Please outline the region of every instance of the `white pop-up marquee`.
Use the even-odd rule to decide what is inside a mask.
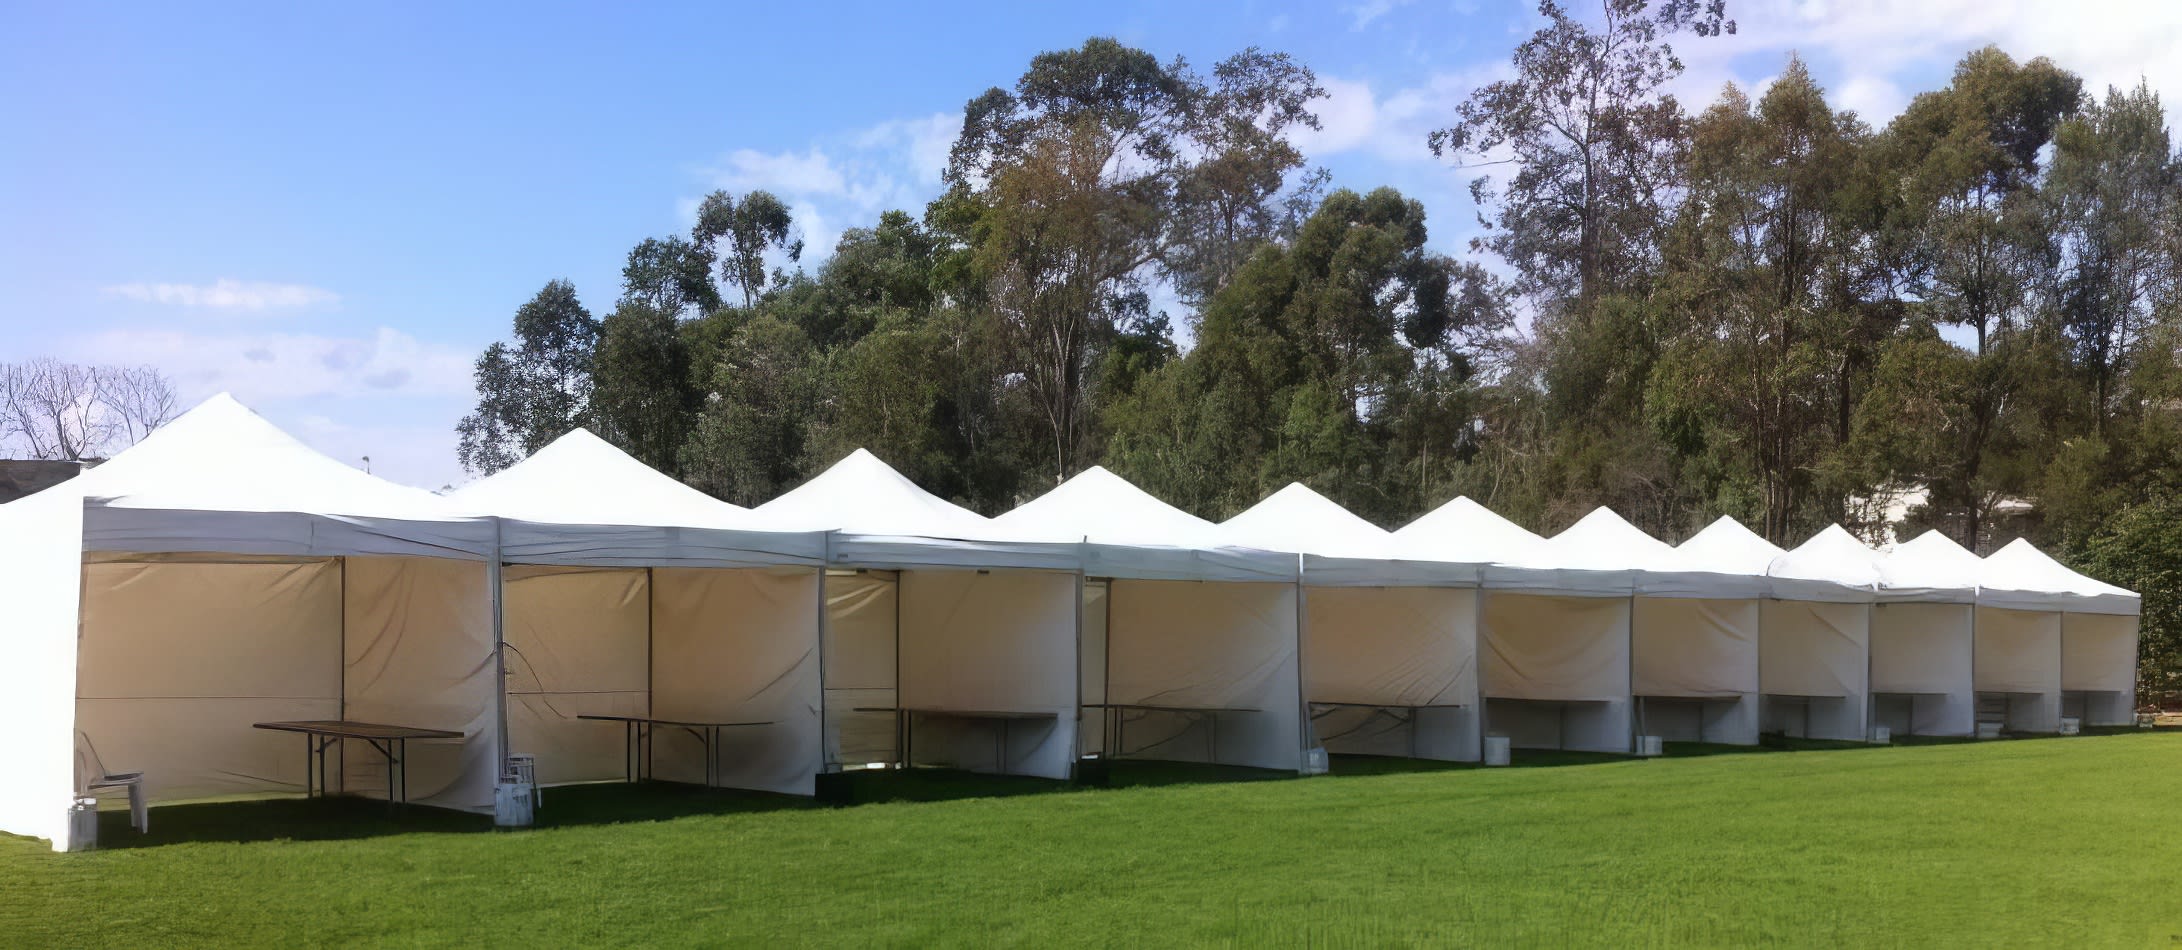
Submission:
[[[1213,524],[1167,505],[1103,468],[1093,467],[994,521],[1009,530],[1080,542],[1087,577],[1082,652],[1087,687],[1082,707],[1099,736],[1084,747],[1103,756],[1198,761],[1292,771],[1313,770],[1299,668],[1298,565],[1294,555],[1233,546]]]
[[[1981,560],[1937,531],[1928,531],[1877,559],[1880,581],[1871,626],[1871,681],[1875,720],[1901,734],[1963,736],[1974,734],[1978,713],[1976,661],[1976,592]]]
[[[142,771],[146,794],[155,802],[299,792],[314,775],[303,736],[254,728],[259,723],[341,720],[452,732],[458,739],[408,742],[406,790],[413,802],[473,810],[489,809],[501,764],[490,569],[494,527],[423,491],[394,485],[315,453],[224,394],[206,401],[95,470],[0,509],[0,594],[10,606],[0,625],[0,713],[11,725],[0,740],[0,830],[50,839],[58,849],[71,846],[67,813],[74,796],[102,774]],[[343,739],[328,751],[325,788],[376,795],[399,781],[362,742]]]
[[[1299,483],[1293,483],[1220,525],[1223,534],[1233,545],[1298,554],[1303,582],[1302,669],[1314,736],[1330,751],[1474,761],[1480,757],[1480,697],[1476,672],[1476,624],[1481,566],[1419,559],[1385,531]]]
[[[1566,544],[1558,548],[1465,497],[1458,497],[1395,532],[1397,539],[1426,556],[1461,563],[1486,563],[1478,636],[1486,734],[1509,737],[1513,746],[1632,752],[1629,646],[1629,609],[1634,587],[1633,569],[1595,569],[1586,553]]]
[[[636,774],[809,796],[822,759],[819,627],[824,535],[783,531],[746,509],[718,501],[633,459],[588,431],[579,428],[514,466],[455,492],[450,499],[467,511],[499,518],[501,526],[506,701],[510,751],[534,757],[540,784],[617,780]]]
[[[1791,551],[1775,556],[1768,569],[1771,597],[1762,604],[1760,626],[1761,729],[1800,737],[1854,741],[1868,739],[1872,604],[1879,579],[1874,552],[1839,525],[1831,525]]]
[[[1732,518],[1722,517],[1663,556],[1655,549],[1648,555],[1660,568],[1640,573],[1632,618],[1632,687],[1639,703],[1639,731],[1664,738],[1755,745],[1760,729],[1760,648],[1763,600],[1770,587],[1765,575],[1773,559],[1783,552]]]
[[[1083,601],[1076,546],[1014,531],[927,492],[861,448],[816,477],[755,510],[779,525],[831,531],[825,587],[824,676],[828,768],[874,764],[937,765],[1057,778],[1071,776],[1077,743],[1079,613]]]
[[[2011,623],[2012,629],[2037,631],[2058,622],[2058,686],[2062,699],[2061,715],[2074,716],[2089,725],[2125,725],[2131,721],[2134,701],[2137,636],[2141,602],[2138,594],[2082,575],[2053,560],[2023,539],[2017,539],[1984,559],[1979,582],[1979,637],[1987,636],[1989,619],[1994,615],[2051,617],[2052,621]],[[2010,669],[2032,684],[2051,683],[2044,670],[2034,667],[2036,637],[2031,638]],[[1980,651],[1980,677],[1985,675],[1984,661],[2003,646],[1995,643],[1992,651]]]

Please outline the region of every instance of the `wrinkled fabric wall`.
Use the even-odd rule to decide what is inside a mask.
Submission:
[[[2124,693],[2134,693],[2139,619],[2135,616],[2069,613],[2062,616],[2062,688],[2067,690]]]
[[[1488,591],[1484,595],[1480,656],[1488,734],[1507,735],[1516,747],[1631,752],[1633,712],[1630,690],[1630,598],[1582,598]]]
[[[1634,692],[1641,696],[1731,698],[1757,691],[1759,606],[1756,600],[1637,597],[1633,608],[1631,660]]]
[[[1866,739],[1871,606],[1864,604],[1769,599],[1761,602],[1760,647],[1761,730],[1800,737],[1851,740]]]
[[[1885,714],[1880,719],[1898,732],[1920,735],[1968,736],[1974,733],[1976,709],[1972,678],[1974,608],[1968,604],[1882,603],[1873,608],[1871,627],[1871,689],[1874,694],[1890,694],[1874,705]],[[1909,713],[1909,694],[1915,694],[1914,715]]]
[[[0,716],[18,726],[0,731],[0,760],[9,766],[0,772],[0,832],[46,838],[57,851],[71,848],[68,808],[78,788],[76,750],[80,596],[82,589],[82,507],[79,497],[48,492],[0,507],[0,584],[7,608],[0,611]]]
[[[771,725],[722,728],[716,753],[722,785],[809,796],[822,759],[818,641],[818,573],[812,569],[655,568],[652,572],[652,713],[660,718],[705,722],[767,722]],[[659,778],[695,782],[704,780],[702,745],[680,729],[659,728],[654,741],[654,774]]]
[[[1083,586],[1083,613],[1080,654],[1081,700],[1086,706],[1078,716],[1078,744],[1081,755],[1104,755],[1103,711],[1090,705],[1106,702],[1107,666],[1107,644],[1109,583],[1103,580],[1086,580]]]
[[[900,705],[912,709],[993,712],[1051,712],[1054,718],[1009,722],[930,715],[920,717],[913,743],[920,763],[1066,779],[1073,769],[1078,682],[1076,629],[1078,588],[1074,574],[1026,571],[915,570],[902,573],[900,591]]]
[[[76,706],[79,785],[101,772],[143,771],[147,796],[155,802],[301,791],[307,754],[303,736],[252,728],[258,722],[341,718],[342,710],[342,568],[337,559],[296,562],[89,562],[82,567],[84,602]]]
[[[2053,611],[2034,611],[1980,606],[1976,608],[1974,647],[1975,688],[1982,693],[2004,693],[2005,725],[2011,731],[2045,733],[2059,730],[2061,679],[2061,614]]]
[[[650,589],[644,569],[514,566],[503,568],[503,629],[506,642],[510,752],[535,756],[539,783],[547,785],[624,779],[627,767],[625,727],[617,723],[579,720],[580,715],[646,715],[650,710]]]
[[[824,582],[828,614],[824,635],[824,675],[826,759],[829,763],[856,765],[891,761],[895,756],[895,718],[889,713],[856,713],[856,707],[891,707],[895,705],[898,593],[897,576],[891,572],[829,572]]]
[[[500,767],[496,725],[499,690],[487,565],[481,562],[399,557],[346,558],[345,706],[347,719],[463,732],[462,741],[411,741],[407,748],[408,791],[412,802],[472,810],[490,810]],[[348,742],[344,757],[344,790],[379,795],[385,787],[384,762],[361,742]]]
[[[1303,719],[1298,662],[1297,606],[1293,584],[1130,580],[1111,580],[1108,593],[1108,696],[1116,703],[1237,708],[1254,711],[1217,714],[1216,724],[1203,715],[1134,712],[1117,754],[1188,761],[1206,761],[1292,771],[1303,768]],[[1211,738],[1216,726],[1217,749]]]
[[[1415,710],[1317,709],[1312,714],[1313,732],[1332,752],[1356,754],[1401,755],[1471,761],[1478,757],[1476,719],[1479,703],[1476,656],[1477,590],[1421,587],[1310,587],[1305,591],[1304,667],[1306,697],[1313,702],[1405,706],[1462,707]]]

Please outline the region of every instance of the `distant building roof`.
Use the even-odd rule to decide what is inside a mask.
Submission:
[[[0,505],[46,489],[76,476],[84,470],[97,464],[99,460],[84,461],[18,460],[0,459]]]

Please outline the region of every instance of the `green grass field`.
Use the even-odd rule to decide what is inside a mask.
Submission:
[[[153,837],[136,838],[110,813],[101,852],[57,856],[41,842],[0,836],[0,946],[169,946],[178,944],[863,945],[1616,945],[2182,946],[2182,734],[2164,733],[1887,748],[1679,756],[1655,761],[1529,760],[1556,766],[1491,770],[1336,760],[1349,774],[1303,780],[1217,781],[1206,770],[1125,769],[1101,790],[943,774],[869,775],[858,796],[892,800],[843,808],[666,787],[599,786],[548,791],[540,829],[493,833],[474,818],[352,801],[284,801],[155,809]]]

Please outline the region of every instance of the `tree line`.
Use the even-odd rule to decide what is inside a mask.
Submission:
[[[1020,78],[970,99],[937,199],[851,230],[810,268],[784,202],[763,191],[707,198],[690,233],[645,240],[630,251],[614,309],[596,318],[565,281],[548,283],[477,363],[479,406],[459,426],[461,461],[477,473],[507,466],[573,426],[588,426],[648,463],[732,503],[761,504],[861,445],[934,492],[996,514],[1097,463],[1181,507],[1219,520],[1296,480],[1391,528],[1460,493],[1548,534],[1603,504],[1670,542],[1728,514],[1787,547],[1836,521],[1876,539],[1892,502],[1915,497],[1905,530],[1934,527],[1983,552],[2021,534],[2101,577],[2145,592],[2145,670],[2163,679],[2177,664],[2182,438],[2182,185],[2159,94],[2147,85],[2097,91],[2051,61],[1980,48],[1883,126],[1841,108],[1794,58],[1765,89],[1728,88],[1694,111],[1667,91],[1682,69],[1673,42],[1733,42],[1722,0],[1605,0],[1586,16],[1545,0],[1545,25],[1513,51],[1511,76],[1445,105],[1446,125],[1417,144],[1472,181],[1480,233],[1460,260],[1432,249],[1422,204],[1389,188],[1341,188],[1294,145],[1324,93],[1310,69],[1283,54],[1249,48],[1204,71],[1102,38],[1033,58]]]

